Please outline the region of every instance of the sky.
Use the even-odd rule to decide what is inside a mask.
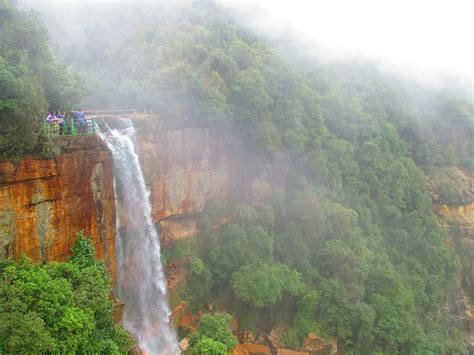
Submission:
[[[474,31],[473,20],[474,0],[219,0],[223,5],[236,9],[253,13],[256,26],[269,31],[291,31],[299,34],[309,42],[324,49],[325,55],[334,58],[364,57],[369,59],[378,60],[387,68],[415,75],[421,78],[429,78],[460,75],[471,87],[474,76],[474,46],[471,41]],[[42,2],[111,2],[128,0],[43,0]],[[36,0],[18,0],[20,4],[32,2]]]
[[[406,70],[419,76],[461,75],[472,82],[474,75],[474,46],[472,42],[474,31],[474,1],[470,0],[395,0],[339,0],[323,1],[293,0],[289,1],[267,0],[243,1],[225,1],[231,7],[254,6],[257,2],[265,11],[265,20],[261,22],[267,26],[276,26],[280,30],[292,30],[300,33],[316,44],[325,48],[332,57],[365,57],[383,62],[388,67],[400,70]]]

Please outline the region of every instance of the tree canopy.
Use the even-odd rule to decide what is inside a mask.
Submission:
[[[109,278],[102,262],[95,261],[95,252],[92,242],[79,233],[73,249],[73,255],[70,262],[45,265],[34,264],[24,257],[18,264],[14,262],[1,262],[0,267],[0,351],[6,353],[26,354],[37,353],[97,353],[118,354],[128,352],[133,341],[123,328],[114,324],[112,312],[113,304],[109,298],[111,290]]]
[[[40,134],[40,123],[45,114],[46,110],[55,110],[70,109],[73,103],[80,101],[82,93],[78,80],[68,71],[64,65],[58,63],[54,58],[49,47],[47,32],[36,13],[29,11],[20,11],[13,7],[10,0],[0,0],[0,155],[0,159],[17,159],[27,154],[48,157],[53,155],[53,149],[46,138]]]

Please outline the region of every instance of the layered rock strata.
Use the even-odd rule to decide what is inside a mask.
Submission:
[[[61,138],[57,140],[62,152],[56,160],[44,160],[28,157],[17,163],[6,161],[0,163],[0,259],[18,259],[21,255],[25,255],[35,261],[47,262],[68,260],[73,242],[78,231],[83,231],[85,235],[91,236],[96,248],[97,257],[104,260],[111,276],[115,275],[115,210],[112,163],[111,153],[98,136],[93,136]]]

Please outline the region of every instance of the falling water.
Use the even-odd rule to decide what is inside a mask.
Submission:
[[[132,123],[127,120],[127,128],[119,130],[111,130],[109,135],[104,137],[113,154],[114,170],[114,177],[117,211],[117,236],[116,241],[117,267],[116,284],[118,296],[125,303],[125,309],[123,322],[126,329],[136,336],[141,349],[151,354],[170,355],[179,354],[176,336],[169,323],[170,310],[167,303],[166,292],[166,282],[160,258],[160,246],[159,237],[152,221],[151,212],[150,195],[145,183],[138,156],[135,150],[135,132]]]

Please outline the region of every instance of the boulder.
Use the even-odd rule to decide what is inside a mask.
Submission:
[[[124,303],[119,300],[115,299],[115,301],[113,309],[113,315],[114,323],[119,324],[121,324],[123,319],[124,311]]]
[[[309,333],[303,343],[302,351],[307,352],[311,355],[332,355],[337,354],[338,348],[336,339],[326,340],[314,333]]]
[[[197,313],[199,314],[187,314],[183,316],[180,320],[177,325],[178,328],[186,332],[188,332],[192,333],[198,329],[200,320],[202,314]]]
[[[230,329],[231,329],[233,333],[235,333],[237,332],[239,327],[238,323],[238,319],[234,316],[233,316],[230,322]]]
[[[181,319],[183,317],[186,315],[190,314],[190,310],[188,305],[186,301],[182,301],[179,303],[173,308],[170,319],[173,326],[177,326],[178,323]]]
[[[280,348],[277,353],[277,355],[309,355],[309,353],[308,352],[296,351],[288,349]]]
[[[270,349],[266,346],[260,344],[252,343],[246,343],[244,344],[238,344],[234,349],[232,353],[232,355],[270,355],[271,353]]]
[[[237,336],[239,342],[243,344],[244,343],[250,342],[250,343],[255,341],[255,337],[252,332],[245,330],[241,331],[240,331]]]
[[[138,345],[136,345],[131,349],[129,351],[129,355],[143,355],[146,353],[144,352],[140,349]]]
[[[248,353],[246,349],[244,348],[242,344],[238,344],[232,351],[230,354],[233,355],[248,355]]]
[[[180,350],[184,353],[188,348],[189,346],[189,341],[187,337],[184,338],[180,341],[178,345]]]
[[[249,355],[261,355],[270,354],[271,352],[269,348],[269,347],[266,346],[261,344],[251,343],[246,343],[242,345],[248,350]]]
[[[273,327],[270,332],[268,336],[268,340],[272,347],[272,348],[276,350],[280,348],[282,344],[281,339],[285,331],[286,327],[285,323],[278,321]]]

